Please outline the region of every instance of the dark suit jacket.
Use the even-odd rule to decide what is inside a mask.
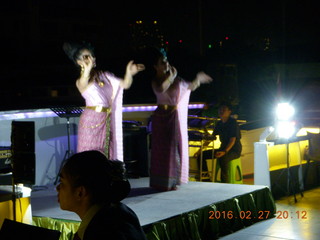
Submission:
[[[102,240],[106,239],[115,240],[146,240],[146,238],[139,221],[135,213],[129,207],[122,203],[112,204],[111,206],[105,207],[100,210],[96,214],[90,222],[85,231],[83,240]]]

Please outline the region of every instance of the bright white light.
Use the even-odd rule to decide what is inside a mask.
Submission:
[[[291,137],[292,137],[295,132],[295,122],[291,121],[279,121],[277,125],[277,130],[278,136],[279,138],[283,138],[287,139]]]
[[[279,103],[276,110],[276,115],[278,120],[288,120],[294,115],[295,111],[293,107],[288,103]]]

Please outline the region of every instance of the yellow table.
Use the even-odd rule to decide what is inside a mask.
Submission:
[[[15,199],[16,207],[15,205],[16,213],[16,221],[21,222],[28,224],[32,224],[32,214],[30,200],[31,193],[31,189],[27,187],[21,186],[16,186],[15,194],[16,196],[16,201]],[[13,190],[11,185],[0,185],[0,229],[2,225],[5,218],[9,219],[14,220],[13,204],[12,197]]]

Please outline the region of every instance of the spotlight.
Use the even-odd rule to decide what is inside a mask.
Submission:
[[[280,103],[277,105],[276,114],[276,120],[277,118],[276,126],[278,137],[281,138],[287,139],[291,137],[292,137],[295,132],[296,131],[295,126],[296,125],[294,121],[292,121],[292,117],[294,116],[295,110],[289,103]]]
[[[295,109],[288,103],[279,103],[276,110],[276,115],[278,120],[288,120],[292,118],[295,112]]]
[[[294,121],[279,121],[277,124],[277,129],[278,137],[281,138],[288,139],[293,136],[293,135],[296,131],[295,125],[296,125]]]

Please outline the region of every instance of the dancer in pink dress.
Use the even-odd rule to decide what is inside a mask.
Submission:
[[[106,154],[109,159],[123,161],[122,121],[122,105],[123,89],[127,89],[132,85],[133,76],[144,69],[144,65],[140,64],[136,64],[131,60],[127,65],[125,75],[123,79],[117,77],[112,73],[105,71],[100,71],[95,69],[96,63],[96,59],[93,52],[93,47],[88,43],[75,44],[65,43],[63,47],[66,53],[73,62],[81,68],[80,76],[76,81],[76,85],[86,103],[86,107],[80,117],[78,129],[78,141],[77,152],[92,150],[98,150]]]
[[[208,83],[212,81],[211,77],[203,72],[199,72],[196,77],[192,82],[188,82],[177,76],[177,71],[174,67],[170,65],[164,53],[156,49],[149,49],[150,52],[146,54],[149,63],[145,62],[148,72],[148,66],[152,69],[153,73],[152,80],[152,87],[157,99],[157,108],[152,117],[152,135],[150,181],[150,186],[157,189],[166,191],[176,189],[179,184],[188,182],[189,170],[188,138],[187,123],[188,107],[190,92],[196,89],[203,83]]]

